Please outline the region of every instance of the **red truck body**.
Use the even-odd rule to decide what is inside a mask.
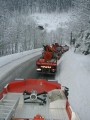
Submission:
[[[49,74],[54,74],[57,70],[57,59],[53,57],[53,53],[51,52],[45,51],[42,53],[42,57],[37,60],[36,63],[37,69],[36,67],[37,72]]]
[[[59,60],[64,52],[68,51],[69,47],[68,49],[68,46],[63,46],[58,44],[58,43],[54,43],[56,44],[48,45],[44,46],[43,44],[44,49],[42,55],[43,56],[39,58],[36,62],[37,69],[36,67],[37,72],[41,73],[50,74],[52,73],[55,74],[57,70],[57,60]]]

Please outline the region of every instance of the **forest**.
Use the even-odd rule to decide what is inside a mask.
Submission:
[[[80,44],[80,49],[84,48],[85,46],[87,50],[90,43],[90,1],[88,0],[0,0],[0,56],[16,53],[28,50],[42,47],[43,44],[47,44],[53,42],[57,41],[56,40],[60,43],[65,41],[70,44],[71,36],[71,32],[72,34],[72,39],[76,40],[75,41],[75,46],[77,46],[77,44]],[[57,28],[57,30],[49,32],[48,32],[45,30],[41,30],[36,23],[32,18],[31,16],[36,13],[43,14],[61,14],[65,13],[66,14],[70,14],[70,22],[68,22],[67,26],[69,27],[66,29],[61,27]],[[62,34],[62,38],[60,38],[60,34]]]

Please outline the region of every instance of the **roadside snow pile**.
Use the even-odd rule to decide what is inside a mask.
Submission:
[[[90,120],[90,56],[86,56],[78,54],[76,54],[71,50],[69,51],[65,54],[64,55],[61,59],[60,71],[60,75],[59,75],[55,78],[61,81],[60,82],[63,86],[67,86],[68,87],[70,91],[68,92],[70,93],[69,98],[70,103],[75,112],[78,113],[79,116],[81,120]]]
[[[39,14],[33,14],[32,17],[38,25],[42,25],[46,30],[47,32],[51,32],[52,30],[56,30],[56,29],[61,27],[62,28],[66,28],[68,23],[69,21],[70,23],[70,13],[66,14],[66,13],[59,14],[55,13],[49,14],[45,13],[47,14],[41,14],[37,13]]]
[[[19,59],[24,58],[29,55],[31,55],[31,54],[42,50],[42,48],[38,48],[40,49],[34,49],[27,51],[22,52],[9,55],[1,57],[0,58],[0,68],[14,61],[19,60]]]

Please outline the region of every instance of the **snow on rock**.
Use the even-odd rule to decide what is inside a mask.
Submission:
[[[71,50],[68,51],[68,52],[64,54],[60,61],[61,65],[60,63],[60,75],[59,75],[55,78],[58,79],[60,83],[64,86],[67,86],[68,87],[70,91],[69,92],[69,100],[72,107],[76,113],[78,113],[79,116],[81,120],[90,120],[90,92],[89,94],[90,90],[90,56],[86,56],[78,54],[76,54]]]
[[[45,15],[45,13],[41,14],[37,13],[39,14],[33,14],[32,17],[38,25],[42,25],[46,30],[48,32],[53,31],[51,30],[56,30],[56,29],[61,27],[62,28],[66,28],[68,23],[70,20],[70,13],[66,14],[67,13],[56,14],[58,13],[51,13],[53,14],[49,13],[51,14],[46,13]]]

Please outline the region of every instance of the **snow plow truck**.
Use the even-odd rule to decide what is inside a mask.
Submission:
[[[36,61],[36,65],[37,69],[36,67],[37,72],[41,73],[50,74],[55,74],[57,70],[57,60],[60,59],[61,53],[57,50],[56,49],[56,45],[48,45],[44,46],[43,44],[43,49],[44,47],[42,54],[42,56]]]
[[[57,60],[59,60],[61,58],[62,54],[68,50],[68,46],[67,49],[57,43],[54,44],[50,45],[48,45],[44,46],[43,44],[43,46],[44,50],[43,48],[42,56],[36,61],[36,65],[37,69],[36,67],[37,72],[41,73],[50,74],[55,74],[57,70]]]

